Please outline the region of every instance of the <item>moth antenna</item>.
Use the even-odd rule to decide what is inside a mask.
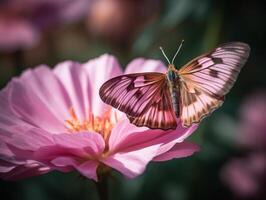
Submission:
[[[173,64],[174,61],[182,46],[184,42],[184,40],[182,40],[177,51],[176,52],[172,60],[171,64]]]
[[[159,47],[159,48],[166,59],[169,64],[170,64],[170,62],[164,51],[162,47]]]

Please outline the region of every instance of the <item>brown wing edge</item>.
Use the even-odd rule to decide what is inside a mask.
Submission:
[[[151,123],[139,124],[135,121],[134,123],[134,120],[138,120],[138,117],[132,117],[128,115],[127,114],[127,118],[131,121],[129,122],[132,123],[136,126],[138,127],[142,127],[144,126],[154,130],[157,129],[157,130],[160,129],[165,131],[170,130],[175,130],[177,126],[176,120],[170,127],[170,125],[168,126],[159,126],[161,127],[156,126],[152,126],[152,124]]]
[[[211,96],[216,99],[218,100],[217,101],[220,103],[216,106],[212,106],[209,110],[210,111],[200,116],[201,117],[197,120],[192,121],[190,124],[184,124],[182,120],[181,119],[182,123],[182,126],[186,128],[188,128],[192,126],[194,124],[198,124],[207,117],[209,116],[215,111],[223,105],[225,99],[224,95],[222,98],[221,96],[221,99],[217,99],[218,98],[216,97]],[[180,117],[182,113],[182,102],[181,100],[180,109]]]

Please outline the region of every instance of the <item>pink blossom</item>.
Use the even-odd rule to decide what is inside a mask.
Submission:
[[[53,26],[60,24],[64,24],[76,21],[83,17],[87,14],[90,0],[22,0],[9,0],[0,3],[0,51],[9,51],[7,52],[15,51],[19,49],[26,49],[35,46],[40,40],[42,31],[47,28]]]
[[[266,156],[265,152],[266,148],[266,126],[265,122],[266,116],[266,91],[257,91],[248,97],[240,107],[240,118],[238,126],[238,131],[236,137],[238,143],[238,147],[241,147],[249,150],[248,154],[244,155],[240,158],[233,158],[222,168],[221,175],[223,181],[233,192],[237,196],[243,198],[261,199],[265,199],[265,192],[264,187],[266,180]]]
[[[26,71],[19,77],[12,80],[0,93],[0,176],[7,180],[15,180],[56,170],[63,172],[78,171],[87,178],[97,180],[97,174],[103,169],[115,169],[127,177],[132,178],[141,175],[150,161],[163,161],[188,156],[199,150],[198,146],[184,140],[195,130],[196,126],[189,128],[183,128],[180,124],[175,131],[150,130],[145,127],[137,127],[130,123],[123,113],[119,112],[104,104],[100,99],[98,91],[103,82],[115,76],[122,74],[118,61],[113,56],[104,55],[83,64],[67,61],[59,64],[52,70],[44,65]],[[146,71],[166,71],[165,67],[160,61],[140,59],[132,60],[126,69],[126,73]]]
[[[264,190],[264,184],[266,180],[266,158],[264,153],[260,152],[254,152],[242,158],[235,158],[230,161],[223,167],[222,174],[222,179],[230,188],[236,196],[243,198],[247,198],[258,199],[255,197],[262,197]]]
[[[241,107],[240,120],[238,133],[237,138],[238,142],[242,145],[253,149],[266,149],[266,95],[266,91],[258,91],[249,96],[250,97],[245,100]]]

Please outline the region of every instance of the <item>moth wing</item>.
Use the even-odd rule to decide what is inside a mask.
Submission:
[[[248,58],[250,49],[247,44],[239,42],[232,42],[220,46],[210,53],[203,55],[191,61],[179,70],[181,97],[181,120],[185,126],[189,126],[193,123],[198,123],[206,116],[223,104],[224,95],[227,94],[232,87],[237,78],[238,74]]]
[[[134,124],[138,126],[148,126],[149,128],[172,129],[176,128],[176,120],[175,115],[172,108],[171,101],[166,79],[165,74],[159,73],[153,72],[155,73],[141,73],[129,74],[120,76],[113,78],[108,81],[104,83],[100,89],[100,96],[103,101],[108,104],[127,114],[130,121]]]
[[[154,96],[154,98],[153,103],[148,107],[138,116],[134,117],[128,116],[130,122],[138,126],[146,126],[152,129],[156,129],[157,128],[165,130],[171,129],[175,129],[177,126],[176,118],[174,113],[173,111],[171,99],[169,89],[164,87],[163,88],[162,87],[156,96]]]
[[[221,106],[223,102],[223,98],[218,98],[215,96],[210,95],[210,94],[203,91],[200,91],[197,87],[193,87],[193,84],[186,82],[187,83],[182,82],[180,85],[181,102],[180,107],[180,116],[183,126],[188,127],[192,125],[194,123],[199,123],[203,118],[207,116],[216,109]],[[190,92],[190,90],[191,90],[195,91],[194,92]],[[187,88],[189,87],[189,91]]]

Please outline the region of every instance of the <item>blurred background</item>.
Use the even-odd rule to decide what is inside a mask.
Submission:
[[[194,156],[161,163],[151,163],[143,175],[133,180],[127,180],[116,172],[110,182],[110,190],[112,198],[117,200],[152,199],[174,200],[217,199],[225,200],[236,199],[266,199],[266,65],[265,60],[266,56],[265,45],[266,28],[265,24],[266,16],[264,1],[256,0],[250,1],[180,0],[4,0],[0,0],[0,88],[4,87],[12,77],[19,75],[23,70],[44,63],[52,66],[64,60],[74,60],[82,62],[105,53],[115,54],[123,67],[135,57],[142,57],[165,60],[157,47],[163,46],[169,56],[173,55],[182,39],[186,41],[175,62],[176,66],[181,66],[198,55],[212,49],[221,43],[232,41],[240,41],[248,43],[251,47],[251,54],[236,83],[231,92],[227,96],[224,105],[210,117],[202,122],[201,126],[190,139],[201,145],[202,150]],[[45,200],[98,199],[95,187],[93,183],[82,178],[76,173],[65,174],[54,172],[48,174],[16,182],[10,182],[0,181],[0,192],[2,200]]]

